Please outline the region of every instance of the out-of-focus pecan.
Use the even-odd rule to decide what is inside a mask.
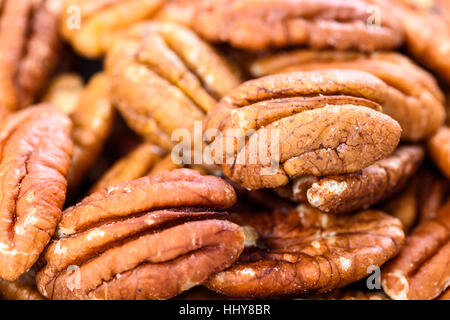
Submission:
[[[0,280],[0,299],[11,300],[45,300],[45,298],[41,295],[37,289],[35,279],[35,273],[30,271],[24,274],[18,279],[15,281],[9,282],[11,281]]]
[[[206,121],[206,129],[218,129],[220,133],[207,147],[206,153],[211,154],[216,163],[221,164],[225,175],[249,189],[273,188],[285,185],[292,179],[306,175],[321,176],[354,172],[362,169],[387,156],[393,152],[399,141],[401,129],[398,123],[390,117],[378,111],[386,95],[386,85],[379,79],[367,73],[351,70],[322,70],[318,71],[286,73],[268,76],[246,82],[234,90],[209,112]],[[254,147],[263,145],[256,153]]]
[[[58,0],[4,0],[1,4],[2,8],[0,16],[0,67],[1,71],[0,78],[0,113],[6,113],[14,110],[18,107],[24,107],[33,102],[45,84],[47,78],[52,71],[57,62],[61,45],[57,25],[62,2]]]
[[[48,88],[43,98],[43,102],[49,103],[67,115],[71,115],[76,109],[79,103],[80,96],[82,92],[84,85],[83,80],[81,76],[75,73],[63,73],[53,79]]]
[[[444,96],[432,75],[413,63],[410,59],[397,53],[378,53],[366,54],[355,52],[303,50],[296,50],[291,52],[278,54],[258,59],[249,67],[254,76],[260,76],[274,73],[294,71],[303,71],[334,68],[341,69],[354,69],[368,72],[378,77],[387,84],[386,97],[382,105],[383,111],[399,122],[403,130],[402,139],[412,141],[420,140],[433,134],[444,123],[445,115]]]
[[[38,290],[45,296],[54,299],[159,299],[170,298],[203,282],[210,276],[228,267],[239,257],[244,245],[244,234],[240,227],[228,221],[216,219],[225,214],[211,211],[230,207],[237,199],[231,186],[221,179],[210,176],[203,176],[193,170],[179,169],[151,177],[146,177],[116,185],[91,195],[75,206],[65,210],[56,234],[58,238],[51,243],[44,254],[46,265],[37,275]]]
[[[101,57],[113,44],[115,40],[123,30],[137,22],[141,21],[147,18],[157,10],[165,0],[67,0],[63,14],[61,18],[60,30],[64,38],[69,41],[77,52],[85,57],[96,58]]]
[[[76,110],[71,115],[74,124],[73,139],[75,147],[71,166],[67,177],[70,191],[75,190],[83,178],[86,172],[95,161],[103,147],[104,142],[109,135],[112,128],[114,117],[114,110],[109,97],[110,84],[109,79],[105,74],[100,73],[91,78],[91,79],[81,94]]]
[[[450,83],[450,62],[448,58],[450,54],[450,3],[446,0],[431,0],[427,1],[415,0],[368,0],[380,7],[382,14],[387,15],[399,21],[404,32],[408,52],[424,65],[436,72],[445,80]]]
[[[118,41],[108,54],[107,61],[107,68],[112,80],[112,96],[115,103],[131,128],[145,138],[170,150],[173,145],[171,138],[172,132],[177,129],[193,129],[195,121],[200,121],[204,118],[204,114],[214,106],[219,99],[240,83],[239,78],[227,62],[206,43],[191,31],[181,26],[170,23],[143,23],[132,28],[122,40]]]
[[[390,156],[358,172],[339,176],[329,176],[321,179],[313,184],[307,191],[307,198],[309,203],[313,206],[325,212],[330,212],[339,213],[352,211],[361,208],[367,208],[383,199],[399,191],[416,171],[422,162],[424,155],[424,151],[422,147],[418,146],[401,146]]]
[[[407,299],[411,300],[422,299],[433,299],[439,296],[450,284],[450,202],[442,207],[435,219],[424,222],[418,225],[406,239],[405,244],[398,255],[391,261],[385,267],[382,271],[382,285],[385,292],[393,299]]]
[[[0,278],[10,281],[16,280],[19,276],[28,270],[36,261],[53,234],[60,217],[62,207],[64,202],[67,183],[65,177],[69,168],[72,151],[72,143],[70,139],[71,122],[66,116],[53,108],[42,105],[30,108],[10,115],[0,124],[0,145],[1,149],[0,172],[1,177],[0,210]]]
[[[401,44],[403,37],[397,21],[387,16],[383,16],[378,26],[371,26],[371,16],[369,4],[363,1],[327,0],[215,0],[197,1],[197,10],[193,24],[194,29],[208,40],[228,42],[235,47],[255,50],[292,45],[307,45],[313,48],[321,48],[330,47],[343,50],[351,48],[366,51],[372,51],[378,49],[391,49]]]
[[[444,126],[437,131],[437,133],[428,140],[428,149],[431,157],[433,161],[440,170],[450,179],[450,127]]]
[[[404,236],[400,221],[379,211],[365,211],[349,216],[333,216],[325,214],[305,205],[300,205],[297,210],[283,211],[275,211],[271,213],[242,213],[232,219],[242,226],[254,228],[260,236],[255,247],[249,247],[232,267],[215,275],[206,283],[207,287],[219,293],[232,296],[257,298],[279,296],[292,296],[326,292],[334,288],[339,288],[365,277],[368,273],[367,268],[373,265],[380,266],[396,254],[403,242]]]
[[[164,4],[160,8],[151,18],[155,20],[173,22],[181,25],[190,26],[194,20],[197,6],[196,5],[197,0],[165,0]]]
[[[97,192],[107,187],[115,185],[123,182],[140,178],[149,174],[155,166],[161,160],[165,153],[164,150],[154,145],[147,143],[142,143],[128,155],[117,162],[98,180],[91,190],[91,192]]]

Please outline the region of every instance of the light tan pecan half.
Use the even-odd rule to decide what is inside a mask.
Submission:
[[[450,178],[450,127],[446,126],[442,126],[437,132],[437,133],[428,140],[428,150],[433,161],[440,170],[445,174],[447,178]]]
[[[195,121],[202,121],[206,112],[214,107],[218,99],[226,94],[240,83],[239,77],[224,59],[208,44],[187,28],[175,24],[162,22],[160,23],[142,23],[130,29],[122,40],[118,41],[108,54],[106,64],[112,83],[112,95],[113,101],[132,129],[149,141],[170,150],[175,143],[170,139],[174,130],[187,129],[192,132]]]
[[[221,165],[225,175],[248,189],[273,188],[285,185],[292,179],[306,175],[322,176],[355,172],[368,166],[392,153],[399,142],[401,131],[399,124],[389,116],[381,113],[379,103],[384,101],[386,94],[386,86],[382,81],[367,73],[351,70],[329,70],[276,74],[245,82],[221,100],[219,104],[209,112],[206,121],[206,128],[208,132],[212,131],[212,138],[204,153],[210,154],[214,162]]]
[[[423,222],[418,225],[406,239],[405,244],[398,255],[383,268],[382,273],[382,286],[387,295],[394,299],[406,299],[410,300],[423,299],[433,299],[439,296],[450,284],[450,203],[446,203],[441,209],[435,219]]]
[[[249,246],[232,267],[211,277],[206,284],[207,287],[219,293],[231,296],[253,298],[306,295],[316,293],[323,293],[359,280],[368,275],[368,266],[380,266],[397,253],[403,242],[404,236],[400,221],[379,211],[364,211],[348,216],[327,215],[305,205],[300,205],[296,210],[261,213],[250,212],[237,214],[233,219],[242,226],[255,229],[259,236],[254,247]]]
[[[166,152],[162,149],[149,143],[142,143],[125,157],[116,162],[108,171],[104,173],[100,179],[95,183],[90,192],[96,192],[119,183],[140,178],[149,174],[158,163],[159,163]],[[167,167],[163,169],[171,170],[173,168]],[[166,171],[167,170],[162,170],[159,172]]]
[[[123,30],[132,25],[149,17],[160,7],[164,0],[65,0],[65,8],[60,23],[60,31],[64,38],[69,41],[77,52],[82,55],[91,58],[98,58],[105,54],[108,49],[112,46],[115,40]]]
[[[114,110],[109,96],[110,88],[109,78],[103,72],[93,76],[81,94],[78,105],[71,115],[74,126],[72,137],[74,142],[74,152],[71,166],[67,178],[69,185],[69,192],[76,190],[88,170],[96,160],[102,149],[105,141],[108,137],[112,129],[114,117]]]
[[[35,273],[30,271],[29,271],[16,280],[11,282],[10,281],[0,280],[0,299],[11,300],[45,300],[45,298],[41,295],[37,289],[35,279]]]
[[[370,3],[363,1],[325,0],[207,0],[196,2],[196,12],[192,24],[194,29],[208,40],[220,42],[227,42],[236,47],[245,49],[258,50],[273,47],[285,47],[291,45],[304,45],[314,48],[356,49],[366,51],[372,51],[378,49],[391,49],[400,45],[403,39],[401,29],[397,21],[389,16],[384,16],[376,21],[372,21]]]
[[[65,177],[69,168],[73,147],[70,139],[71,123],[68,117],[55,109],[42,105],[11,114],[0,125],[0,174],[2,178],[0,182],[0,255],[0,278],[10,281],[15,280],[35,263],[52,236],[60,217],[65,198],[67,182]]]
[[[45,296],[52,299],[168,299],[203,282],[210,276],[228,267],[239,257],[244,245],[244,234],[239,226],[223,219],[224,213],[213,211],[228,208],[236,202],[236,195],[231,186],[221,179],[210,176],[203,176],[192,170],[180,169],[149,177],[145,177],[113,186],[91,195],[76,205],[65,210],[57,231],[57,238],[48,247],[44,254],[45,265],[37,275],[38,290]]]
[[[80,97],[84,87],[84,82],[80,74],[74,73],[62,73],[54,78],[50,83],[48,87],[42,100],[43,102],[52,104],[55,107],[67,115],[71,115],[76,109],[79,103]]]
[[[382,105],[383,111],[399,122],[403,130],[402,135],[402,140],[413,141],[421,140],[435,133],[444,122],[445,116],[444,96],[433,76],[421,68],[405,56],[397,53],[388,53],[378,52],[367,54],[350,51],[328,51],[306,50],[295,50],[285,53],[281,53],[258,59],[251,64],[250,69],[254,76],[261,76],[269,74],[284,72],[316,70],[333,68],[342,69],[353,69],[368,72],[383,80],[387,85],[387,95]]]

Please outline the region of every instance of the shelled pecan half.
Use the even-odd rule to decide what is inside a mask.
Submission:
[[[42,100],[43,102],[51,104],[59,110],[67,115],[71,115],[77,107],[79,103],[80,97],[84,87],[84,82],[82,78],[79,74],[75,73],[63,73],[53,78],[48,87]]]
[[[356,49],[364,51],[372,51],[378,49],[393,49],[402,43],[403,37],[400,26],[396,20],[385,15],[378,21],[372,21],[370,4],[364,1],[326,0],[224,0],[208,1],[197,1],[196,13],[192,23],[194,29],[206,39],[219,42],[227,42],[236,47],[245,49],[258,50],[274,47],[285,47],[291,45],[306,45],[313,48],[325,48],[330,47],[342,50],[349,49]]]
[[[380,266],[396,254],[402,245],[404,237],[400,221],[379,211],[364,211],[348,216],[335,216],[325,214],[305,205],[300,205],[296,210],[284,211],[276,211],[269,213],[238,213],[232,219],[245,228],[252,229],[260,236],[256,241],[245,241],[254,242],[253,246],[249,245],[236,263],[228,269],[215,275],[206,283],[207,287],[221,294],[238,297],[257,298],[288,296],[295,296],[327,292],[332,289],[342,287],[368,275],[368,268],[372,266]]]
[[[210,154],[214,162],[221,165],[225,175],[248,189],[273,188],[285,185],[294,178],[306,175],[322,176],[356,172],[384,158],[394,151],[400,139],[401,129],[398,123],[387,115],[380,112],[380,107],[386,96],[386,85],[379,79],[367,73],[351,70],[322,70],[307,72],[296,72],[272,75],[245,82],[221,100],[215,108],[209,112],[206,121],[206,130],[218,130],[210,140],[205,153]]]
[[[69,41],[77,52],[82,55],[91,58],[98,58],[105,54],[107,50],[111,47],[118,36],[128,27],[151,16],[160,6],[165,0],[66,0],[64,9],[60,24],[60,31],[64,38]]]
[[[428,150],[431,157],[433,161],[440,170],[445,174],[447,178],[450,178],[450,127],[446,126],[442,126],[436,133],[435,135],[431,137],[428,141]]]
[[[0,196],[0,278],[10,281],[15,280],[29,269],[37,260],[52,236],[60,217],[65,198],[67,182],[65,177],[69,168],[73,147],[70,139],[71,123],[68,117],[55,109],[43,105],[39,105],[10,115],[0,123],[0,174],[2,178],[0,184],[1,191]]]
[[[74,152],[71,166],[67,177],[70,191],[75,190],[83,179],[85,174],[95,161],[102,149],[105,141],[109,135],[113,125],[114,115],[114,111],[109,94],[110,90],[110,85],[109,78],[103,73],[99,73],[92,77],[89,82],[81,93],[78,105],[71,115],[74,126],[72,137],[74,142]]]
[[[61,41],[58,34],[58,19],[62,4],[60,0],[5,0],[1,3],[0,26],[0,67],[1,71],[0,76],[0,115],[10,112],[20,107],[25,107],[34,102],[45,84],[48,77],[58,62],[61,45]]]
[[[126,36],[116,44],[108,54],[106,64],[112,83],[112,97],[114,102],[130,127],[144,138],[169,150],[172,148],[171,134],[178,129],[193,129],[195,121],[202,121],[206,112],[214,107],[217,101],[240,83],[239,77],[224,59],[210,46],[189,29],[172,23],[142,23],[130,29]]]
[[[385,293],[393,299],[406,299],[410,300],[423,299],[433,299],[439,296],[450,284],[450,203],[446,203],[440,210],[436,218],[419,224],[406,239],[405,244],[397,256],[384,267],[382,271],[382,285]]]
[[[207,280],[209,276],[227,268],[239,257],[244,245],[244,234],[239,226],[223,219],[227,215],[216,211],[230,207],[237,199],[231,186],[221,179],[210,176],[203,176],[192,170],[180,169],[149,177],[145,177],[113,186],[91,195],[76,205],[65,210],[57,231],[57,238],[48,247],[44,254],[45,265],[37,275],[38,290],[45,296],[52,299],[163,299],[170,298]]]
[[[403,130],[402,135],[402,140],[415,141],[421,140],[435,133],[445,120],[445,111],[444,96],[433,76],[421,68],[405,56],[398,53],[388,53],[378,52],[367,54],[350,51],[328,51],[306,50],[297,50],[271,55],[258,59],[251,64],[250,69],[254,76],[261,76],[269,74],[284,72],[316,70],[333,68],[342,69],[353,69],[368,72],[383,80],[387,85],[386,97],[382,105],[383,111],[399,122]]]

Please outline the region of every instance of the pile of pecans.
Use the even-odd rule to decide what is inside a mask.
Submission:
[[[450,124],[446,119],[450,106],[450,1],[442,0],[6,0],[0,2],[0,296],[4,299],[187,299],[268,298],[360,300],[365,299],[450,299]]]

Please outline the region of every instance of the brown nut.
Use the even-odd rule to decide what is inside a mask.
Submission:
[[[416,171],[419,167],[424,157],[424,149],[420,146],[400,146],[392,155],[358,172],[339,176],[329,176],[321,179],[313,184],[307,191],[307,200],[313,206],[325,212],[339,213],[351,211],[362,208],[367,208],[373,205],[399,191]]]
[[[17,280],[11,282],[3,280],[0,280],[0,298],[7,300],[46,300],[39,292],[36,287],[35,276],[34,272],[28,272],[23,275]]]
[[[448,180],[444,177],[430,170],[422,170],[416,178],[420,183],[420,187],[418,191],[419,196],[417,197],[419,202],[419,222],[422,222],[434,219],[437,217],[439,210],[446,201],[448,188]]]
[[[404,236],[400,221],[379,211],[363,211],[350,216],[331,216],[301,204],[296,210],[277,211],[270,213],[246,213],[237,215],[234,220],[241,225],[256,230],[260,237],[256,242],[256,247],[249,247],[232,267],[215,275],[206,283],[207,287],[219,293],[231,296],[258,298],[280,296],[292,296],[326,292],[332,289],[341,287],[367,276],[369,266],[380,266],[396,254],[403,242]],[[250,242],[247,237],[245,242]]]
[[[128,155],[115,163],[96,183],[91,189],[90,192],[96,192],[108,187],[127,181],[140,178],[149,174],[159,161],[160,162],[165,153],[165,151],[158,147],[148,143],[142,143]],[[172,168],[168,169],[166,166],[166,169],[171,170]]]
[[[79,103],[80,96],[83,90],[84,84],[83,80],[81,76],[75,73],[63,73],[63,74],[56,76],[51,82],[42,100],[43,102],[51,104],[59,110],[67,115],[71,115],[76,109]]]
[[[165,0],[67,0],[65,4],[65,9],[61,18],[60,27],[61,33],[65,39],[69,41],[77,52],[82,55],[91,58],[99,58],[111,47],[116,39],[123,30],[137,22],[144,20],[156,11]]]
[[[294,178],[306,175],[320,176],[356,172],[391,154],[399,142],[401,129],[397,122],[388,116],[378,111],[386,93],[386,85],[370,74],[352,70],[322,70],[318,71],[287,73],[268,76],[246,82],[234,90],[209,112],[206,121],[206,128],[219,130],[220,134],[206,148],[205,153],[210,153],[217,164],[221,164],[225,175],[248,189],[273,188],[285,185]],[[253,149],[255,145],[266,147],[256,153]],[[234,143],[234,148],[229,148],[230,142]]]
[[[228,267],[237,259],[243,249],[244,235],[240,227],[233,223],[216,219],[224,215],[213,211],[230,207],[236,200],[236,196],[231,186],[221,179],[210,176],[203,176],[193,170],[179,169],[151,177],[146,177],[116,185],[91,195],[75,206],[65,210],[57,231],[57,239],[50,244],[44,254],[46,264],[37,277],[38,290],[45,296],[52,299],[163,299],[170,298],[203,282],[211,275]]]
[[[427,1],[413,0],[368,0],[381,8],[383,12],[388,12],[389,16],[399,21],[404,31],[407,50],[412,56],[437,74],[448,83],[450,83],[450,62],[448,58],[450,54],[450,3],[446,0],[431,0]]]
[[[303,71],[334,68],[341,69],[354,69],[369,72],[384,81],[387,85],[386,97],[382,105],[383,111],[399,122],[403,130],[402,135],[402,140],[415,141],[423,139],[435,133],[445,120],[444,96],[432,75],[413,63],[409,58],[397,53],[378,53],[366,54],[355,52],[303,50],[297,50],[286,53],[282,53],[258,59],[251,64],[250,69],[254,76],[261,76],[274,73],[297,71]]]
[[[427,221],[418,225],[406,239],[405,244],[398,255],[383,268],[382,273],[382,286],[386,294],[393,299],[403,299],[414,300],[433,299],[439,296],[450,284],[450,202],[442,207],[436,219]]]
[[[103,72],[93,76],[81,94],[80,99],[75,111],[71,115],[74,124],[74,128],[72,137],[75,145],[72,162],[67,178],[70,191],[76,190],[88,169],[92,166],[102,149],[105,141],[111,131],[114,118],[114,109],[111,103],[109,95],[110,85],[109,79]]]
[[[223,96],[240,83],[239,78],[223,58],[216,53],[214,49],[192,32],[184,27],[170,23],[145,23],[133,27],[122,40],[117,42],[107,57],[107,68],[112,80],[112,94],[113,100],[131,128],[148,140],[170,150],[174,144],[171,140],[171,133],[177,129],[193,129],[195,121],[202,121],[206,112],[216,105],[216,100]]]
[[[72,151],[72,143],[70,139],[71,123],[67,117],[55,109],[45,106],[36,106],[13,114],[4,119],[0,126],[0,146],[1,150],[0,171],[1,180],[0,207],[0,278],[10,281],[15,280],[35,263],[52,236],[60,217],[62,207],[64,202],[67,182],[65,177],[69,168]]]
[[[227,42],[236,47],[254,50],[259,50],[271,47],[283,47],[291,45],[306,45],[313,48],[323,48],[330,47],[342,50],[349,49],[356,49],[366,51],[372,51],[378,49],[391,49],[397,47],[403,41],[400,27],[395,20],[383,15],[380,26],[372,27],[371,22],[371,11],[368,3],[363,1],[324,0],[223,0],[209,1],[197,1],[197,10],[193,24],[193,28],[207,40]]]
[[[447,178],[450,178],[450,128],[446,126],[442,126],[437,132],[437,133],[428,140],[428,150],[433,161],[440,170],[445,174]]]
[[[4,114],[17,108],[27,106],[33,102],[45,84],[47,78],[57,64],[61,43],[58,34],[57,26],[59,13],[61,9],[61,1],[57,0],[3,0],[0,18],[0,67],[2,71],[0,75],[0,114]]]

